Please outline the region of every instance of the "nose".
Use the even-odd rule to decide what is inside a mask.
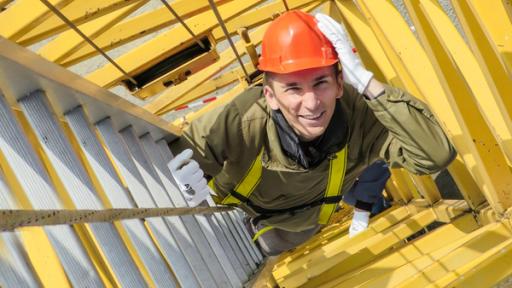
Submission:
[[[320,103],[319,95],[313,90],[310,90],[305,92],[302,99],[302,107],[310,111],[315,111],[319,105]]]

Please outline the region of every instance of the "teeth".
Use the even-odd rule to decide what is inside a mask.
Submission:
[[[321,112],[320,114],[314,115],[303,115],[302,117],[309,120],[314,120],[318,118],[323,114]]]

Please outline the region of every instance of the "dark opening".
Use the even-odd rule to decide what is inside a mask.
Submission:
[[[122,80],[122,81],[130,91],[134,91],[143,87],[147,84],[175,69],[182,65],[199,56],[210,51],[211,49],[211,43],[208,38],[205,36],[200,39],[200,42],[204,45],[206,49],[201,48],[201,46],[195,42],[190,46],[177,53],[166,58],[140,73],[131,77],[137,82],[137,86],[129,80]],[[172,85],[173,81],[168,81],[163,84],[167,87]],[[191,70],[184,73],[187,77],[191,74]]]

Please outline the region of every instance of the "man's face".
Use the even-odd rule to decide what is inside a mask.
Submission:
[[[264,94],[268,103],[273,110],[280,109],[287,121],[302,140],[309,141],[313,140],[322,135],[326,129],[332,117],[335,107],[336,99],[341,97],[343,90],[341,72],[337,78],[331,65],[327,67],[315,68],[284,74],[273,74],[264,88]]]

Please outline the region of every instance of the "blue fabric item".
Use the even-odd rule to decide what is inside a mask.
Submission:
[[[356,201],[360,201],[373,204],[378,202],[382,197],[382,193],[386,183],[390,176],[390,172],[386,162],[380,160],[373,163],[364,170],[352,187],[343,197],[344,202],[352,206],[356,205]]]

